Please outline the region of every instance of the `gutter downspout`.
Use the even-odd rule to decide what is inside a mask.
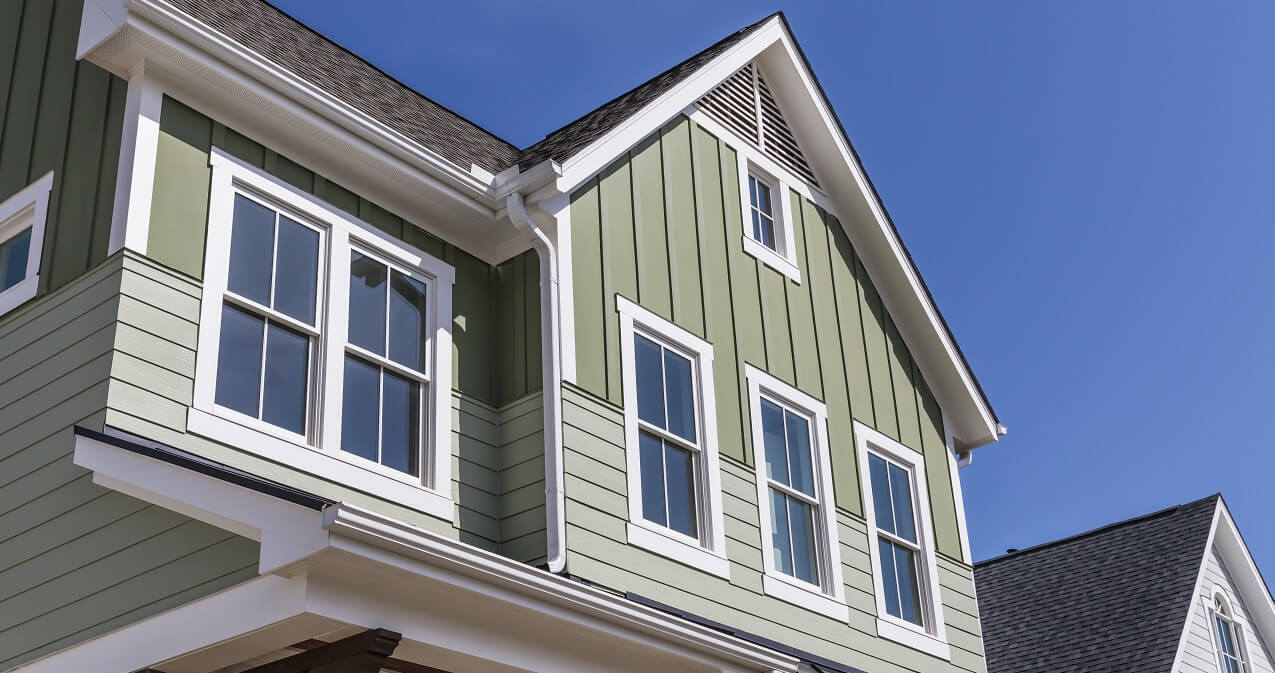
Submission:
[[[555,248],[548,236],[527,214],[522,193],[515,191],[506,197],[506,207],[511,222],[529,235],[538,255],[540,269],[542,352],[542,383],[545,447],[545,472],[547,556],[546,563],[550,572],[559,574],[565,570],[566,562],[565,524],[563,481],[563,449],[560,423],[562,406],[561,375],[561,354],[559,346],[559,283]]]

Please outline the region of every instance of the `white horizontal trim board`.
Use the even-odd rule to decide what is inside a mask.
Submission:
[[[877,616],[876,625],[879,636],[945,660],[951,660],[951,651],[947,639],[934,541],[928,487],[923,456],[885,435],[855,420],[853,426],[859,470],[861,492],[863,496]],[[875,454],[908,469],[911,485],[917,542],[920,552],[918,579],[921,607],[925,623],[922,627],[887,613],[878,539],[880,534],[876,525],[876,508],[878,504],[874,502],[869,466],[869,454]]]
[[[725,529],[723,517],[717,437],[716,404],[713,386],[713,350],[711,344],[627,299],[617,294],[616,305],[620,320],[621,360],[625,405],[626,471],[627,475],[629,520],[627,526],[628,542],[692,567],[729,579],[729,563],[726,557]],[[694,454],[696,503],[699,538],[693,538],[647,520],[642,512],[643,492],[639,444],[639,426],[634,339],[638,333],[691,360],[695,401],[696,425],[699,441]]]
[[[830,446],[827,425],[827,409],[823,403],[753,365],[745,365],[748,391],[763,563],[763,589],[766,594],[843,622],[849,622],[849,610],[846,604],[831,473]],[[761,412],[761,402],[763,397],[807,418],[809,423],[816,507],[813,520],[817,561],[818,584],[811,584],[780,572],[777,568],[770,544],[774,527],[769,506],[771,485],[767,470]]]
[[[586,585],[342,502],[318,512],[90,438],[76,437],[75,463],[92,471],[95,482],[220,527],[261,540],[263,577],[118,630],[20,667],[23,673],[81,670],[131,671],[151,667],[173,672],[216,670],[343,627],[388,628],[404,634],[400,653],[427,652],[464,657],[478,667],[578,672],[607,670],[618,652],[646,657],[663,670],[706,670],[797,673],[798,659]],[[491,614],[501,614],[501,629],[492,631]],[[624,660],[615,670],[633,671],[631,660]]]
[[[1,316],[34,297],[38,292],[41,256],[44,244],[49,200],[55,174],[51,171],[13,195],[0,202],[0,245],[29,228],[31,232],[23,280],[0,292],[0,314]]]
[[[203,284],[193,406],[188,417],[189,431],[430,514],[451,522],[454,512],[451,490],[451,295],[455,272],[449,264],[382,234],[372,227],[213,147],[209,160],[212,168],[205,275]],[[242,193],[320,232],[315,323],[292,327],[312,335],[307,401],[307,432],[300,435],[219,405],[215,398],[222,305],[232,299],[227,290],[234,202]],[[349,262],[351,251],[371,253],[426,283],[428,315],[428,367],[412,377],[427,380],[417,477],[341,450],[344,359],[348,348]]]

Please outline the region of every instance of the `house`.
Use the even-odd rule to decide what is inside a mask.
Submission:
[[[781,14],[750,25],[527,148],[516,148],[402,84],[260,0],[11,0],[0,6],[0,346],[0,671],[302,671],[750,671],[983,672],[984,662],[957,460],[1004,432],[931,297]]]
[[[1275,641],[1275,604],[1221,495],[1207,498],[983,561],[975,565],[988,673],[1101,671],[1184,673],[1267,673],[1275,669],[1270,647]]]

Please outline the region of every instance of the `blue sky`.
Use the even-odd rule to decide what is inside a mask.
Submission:
[[[974,555],[981,559],[1222,491],[1264,573],[1275,582],[1274,349],[1275,165],[1274,4],[1263,0],[1205,3],[1144,1],[998,2],[732,2],[551,3],[275,0],[278,5],[422,92],[522,147],[724,36],[778,8],[784,10],[903,235],[1010,434],[1001,443],[980,449],[962,475]]]

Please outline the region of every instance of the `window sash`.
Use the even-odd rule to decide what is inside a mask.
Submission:
[[[633,348],[637,349],[636,338],[640,336],[661,347],[660,370],[659,374],[663,400],[665,424],[669,425],[668,388],[667,373],[665,369],[663,349],[689,361],[691,368],[691,411],[694,422],[696,440],[693,441],[641,418],[639,410],[637,417],[639,427],[658,434],[663,438],[695,452],[699,452],[704,433],[704,427],[700,396],[701,372],[698,356],[676,346],[660,336],[640,328],[635,324],[631,336]],[[641,374],[635,371],[635,385]],[[636,398],[632,404],[637,405]]]

